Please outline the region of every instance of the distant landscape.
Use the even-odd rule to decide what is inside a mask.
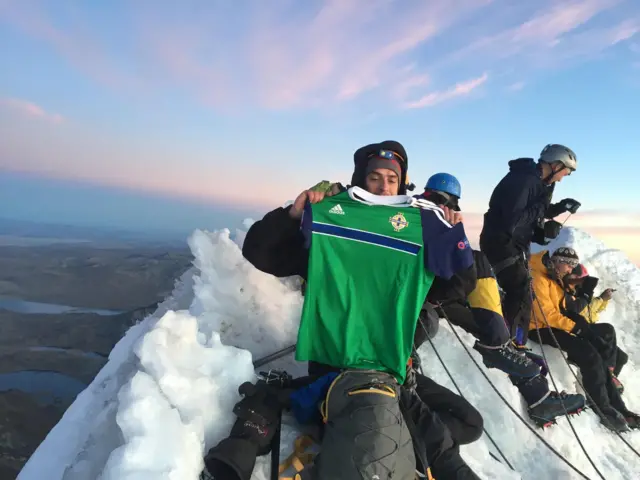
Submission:
[[[176,279],[191,266],[192,256],[184,241],[159,240],[137,233],[61,225],[46,225],[0,218],[0,365],[0,479],[14,479],[22,466],[80,392],[89,384],[105,363],[112,348],[130,327],[155,310],[157,304],[173,290]]]

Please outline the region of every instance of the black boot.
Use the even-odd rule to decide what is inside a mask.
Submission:
[[[555,423],[555,419],[565,415],[565,408],[567,414],[574,414],[579,413],[584,409],[585,403],[585,399],[583,395],[579,394],[568,394],[564,391],[559,393],[552,390],[545,399],[527,410],[530,417],[538,426],[545,427]]]
[[[630,429],[640,429],[640,415],[634,413],[630,411],[626,410],[627,411],[621,412],[625,419]]]
[[[601,410],[601,414],[600,416],[601,422],[604,426],[612,431],[621,433],[629,430],[629,426],[623,414],[617,410],[612,407],[606,407]]]

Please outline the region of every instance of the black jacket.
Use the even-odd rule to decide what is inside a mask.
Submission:
[[[299,228],[300,222],[291,218],[289,214],[290,207],[276,209],[267,213],[263,219],[258,221],[251,226],[245,238],[242,251],[244,257],[258,269],[266,273],[279,277],[298,275],[305,279],[307,278],[308,258],[308,252],[304,247],[304,238]],[[464,302],[469,293],[476,287],[476,276],[475,265],[468,269],[455,275],[447,280],[439,277],[435,278],[427,298],[432,303],[440,302],[444,303],[460,300]]]
[[[484,223],[480,238],[481,249],[487,256],[492,263],[524,252],[528,252],[536,229],[542,228],[545,216],[550,219],[554,209],[550,204],[554,186],[546,186],[541,178],[539,167],[532,158],[520,158],[509,162],[510,171],[499,183],[495,188],[490,199],[489,208],[484,217]]]

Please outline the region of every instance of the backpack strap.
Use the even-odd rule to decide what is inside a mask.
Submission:
[[[314,440],[308,435],[300,435],[294,442],[294,450],[285,461],[282,462],[279,467],[279,473],[281,474],[292,466],[296,472],[293,477],[288,477],[279,476],[280,480],[294,480],[300,477],[298,474],[304,470],[308,465],[312,464],[315,456],[313,453],[306,452],[306,450],[314,444]]]

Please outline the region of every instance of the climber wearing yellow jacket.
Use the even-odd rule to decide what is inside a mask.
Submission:
[[[610,348],[595,332],[587,320],[579,314],[566,308],[566,293],[564,280],[579,264],[579,257],[573,248],[562,247],[555,250],[552,255],[546,250],[531,256],[529,263],[534,296],[529,336],[533,341],[554,347],[558,346],[567,353],[568,361],[578,366],[582,375],[583,386],[596,407],[595,411],[600,417],[603,424],[611,430],[620,432],[633,428],[640,428],[640,417],[627,409],[615,384],[607,364],[610,360]]]
[[[484,253],[473,249],[474,260],[477,272],[477,282],[476,287],[467,298],[469,308],[478,327],[479,333],[474,335],[481,340],[489,336],[499,340],[510,342],[509,330],[504,320],[499,288],[492,267]],[[546,426],[555,422],[555,418],[562,416],[567,412],[572,413],[580,411],[584,406],[585,400],[582,395],[563,392],[550,391],[546,377],[546,371],[538,372],[534,375],[527,377],[520,375],[509,375],[509,379],[516,387],[526,402],[528,407],[527,411],[531,419],[540,426]],[[514,352],[522,358],[528,358],[538,365],[544,366],[543,359],[527,349],[518,352],[511,344],[509,350]],[[486,361],[493,358],[484,356],[483,360],[486,366],[492,366]],[[482,352],[477,344],[473,347]]]
[[[577,312],[592,325],[588,328],[601,339],[608,348],[603,358],[609,359],[606,363],[613,376],[613,381],[622,395],[624,387],[618,378],[623,367],[628,362],[628,356],[617,344],[617,336],[614,326],[608,323],[600,323],[596,325],[600,315],[607,307],[613,295],[614,289],[610,288],[605,289],[598,297],[593,294],[599,279],[589,275],[584,265],[578,265],[572,272],[565,277],[563,281],[566,293],[565,300],[565,308],[570,311]]]

